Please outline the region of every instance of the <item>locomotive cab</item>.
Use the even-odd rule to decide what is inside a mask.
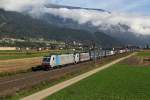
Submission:
[[[44,69],[48,69],[53,67],[55,63],[55,56],[47,56],[49,57],[44,57],[42,62],[42,66]]]
[[[42,67],[45,68],[49,68],[50,66],[50,64],[51,56],[49,57],[44,57],[42,61]]]

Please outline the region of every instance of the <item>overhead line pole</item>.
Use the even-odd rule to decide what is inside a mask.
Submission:
[[[94,53],[94,65],[96,62],[96,49],[95,51],[96,47],[95,49],[96,45],[94,39],[92,42],[92,45]]]

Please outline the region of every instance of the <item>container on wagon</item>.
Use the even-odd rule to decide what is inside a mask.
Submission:
[[[90,59],[90,54],[88,53],[80,53],[80,62],[85,61],[91,60]]]

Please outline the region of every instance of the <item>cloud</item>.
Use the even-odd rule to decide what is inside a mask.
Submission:
[[[117,26],[121,28],[119,29],[123,29],[120,27],[120,25],[125,25],[130,27],[130,29],[125,31],[128,31],[141,34],[150,34],[150,17],[141,16],[128,14],[114,13],[102,12],[94,10],[77,9],[72,9],[62,8],[56,9],[58,8],[50,8],[48,9],[44,9],[45,13],[49,13],[55,15],[55,16],[59,16],[64,18],[71,19],[79,23],[80,24],[90,23],[94,26],[99,27],[101,29],[106,29],[106,30],[111,28],[113,26]],[[121,30],[123,31],[125,30]]]
[[[22,12],[28,10],[36,10],[44,7],[44,6],[47,2],[47,0],[0,0],[0,8],[2,8],[7,11],[13,11]]]
[[[0,0],[0,8],[5,10],[8,11],[24,12],[30,13],[29,14],[33,17],[38,17],[43,14],[43,9],[44,9],[46,4],[49,3],[47,0]]]
[[[149,13],[150,5],[150,0],[48,0],[52,3],[60,4],[63,5],[78,6],[82,7],[95,8],[103,9],[111,11],[111,12],[113,11],[117,12],[116,11],[120,12],[124,11],[122,12],[134,12],[138,13],[136,12],[146,15],[150,15]],[[146,10],[147,9],[149,9],[145,11],[143,10],[143,6],[147,6]],[[139,9],[144,11],[142,12],[136,9]]]
[[[28,10],[29,11],[28,13],[33,16],[35,17],[39,17],[46,13],[53,14],[53,15],[61,17],[65,19],[71,19],[81,24],[91,23],[92,25],[97,27],[101,30],[107,30],[112,28],[112,26],[116,26],[120,28],[122,32],[123,31],[128,31],[133,32],[139,34],[150,35],[150,17],[136,15],[117,13],[111,13],[98,11],[94,10],[76,9],[58,8],[46,8],[45,5],[49,2],[46,0],[1,0],[0,3],[0,8],[11,11],[23,12]],[[121,27],[119,26],[121,25],[125,25],[130,27],[129,29],[125,30]]]

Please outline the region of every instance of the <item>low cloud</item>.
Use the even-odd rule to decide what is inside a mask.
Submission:
[[[39,17],[44,14],[46,13],[53,14],[53,15],[61,17],[65,19],[72,19],[72,20],[77,22],[80,24],[90,23],[94,26],[99,27],[99,29],[101,29],[105,30],[109,29],[113,26],[118,26],[123,31],[128,31],[133,32],[137,34],[150,35],[150,17],[146,16],[143,16],[128,14],[114,13],[102,12],[94,10],[78,9],[57,8],[46,8],[45,6],[48,2],[45,0],[1,0],[0,3],[0,8],[1,8],[5,10],[21,12],[28,11],[29,14],[35,17]],[[127,30],[123,30],[120,26],[121,25],[125,25],[131,27]]]
[[[55,16],[59,16],[64,18],[71,19],[78,22],[80,24],[90,23],[94,26],[99,27],[100,29],[104,28],[104,30],[107,29],[111,28],[113,26],[117,26],[121,29],[120,25],[125,25],[130,27],[128,31],[141,34],[146,34],[146,35],[150,34],[150,17],[149,17],[134,15],[127,14],[115,13],[102,12],[94,10],[77,9],[73,9],[61,8],[51,8],[47,9],[44,9],[45,13],[49,13],[55,15]],[[124,31],[123,28],[122,31]]]
[[[8,11],[24,12],[26,11],[35,12],[38,14],[38,12],[36,11],[41,10],[46,7],[44,6],[47,2],[47,0],[0,0],[0,8],[5,10]]]

